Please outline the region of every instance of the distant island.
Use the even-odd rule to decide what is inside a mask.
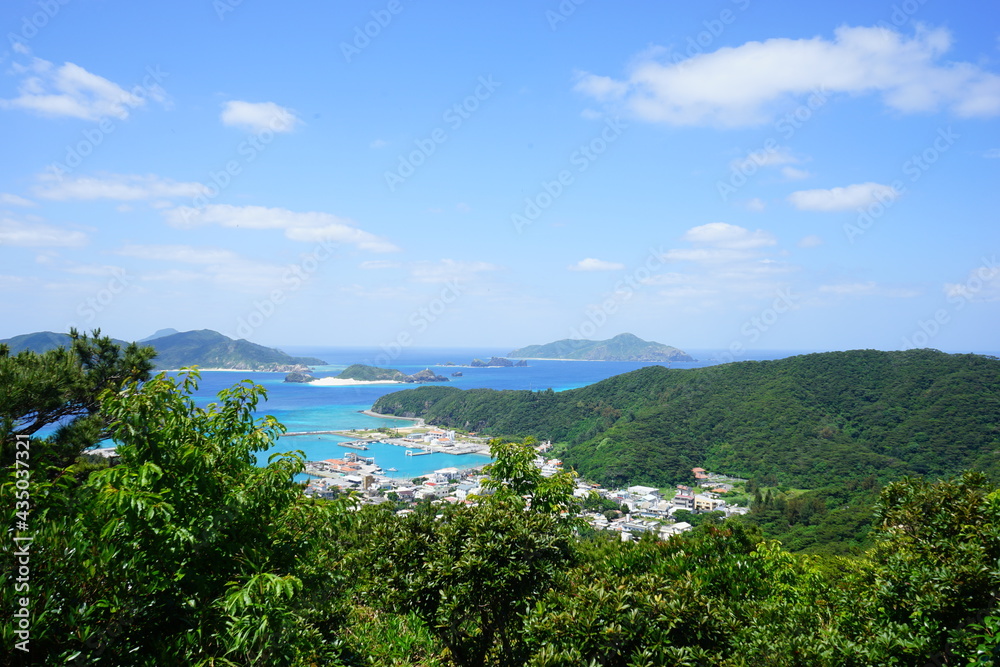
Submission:
[[[565,339],[542,345],[532,345],[512,351],[508,356],[521,359],[552,359],[606,361],[652,362],[692,362],[696,360],[681,349],[651,341],[645,341],[630,333],[624,333],[607,340],[595,341],[576,339]]]
[[[507,358],[494,356],[485,362],[479,359],[473,359],[469,366],[473,367],[525,367],[529,364],[524,360],[514,362]]]
[[[156,356],[153,360],[157,369],[178,369],[183,367],[198,366],[205,369],[215,369],[278,372],[307,371],[309,366],[326,365],[326,361],[311,357],[293,357],[277,349],[263,346],[241,339],[235,340],[212,330],[202,330],[169,333],[173,329],[163,329],[140,342],[156,350]],[[40,353],[61,347],[69,347],[72,341],[68,333],[36,332],[0,340],[0,344],[7,344],[12,355],[27,350]],[[113,339],[118,344],[124,346],[126,342]]]
[[[499,357],[493,356],[487,361],[477,358],[473,359],[468,365],[460,365],[450,361],[440,365],[448,367],[471,367],[475,368],[490,367],[528,367],[527,361],[523,360],[515,362],[505,357]]]
[[[411,375],[406,374],[396,369],[388,369],[360,364],[353,364],[345,369],[338,375],[331,377],[319,378],[303,372],[293,372],[286,375],[285,382],[298,383],[313,383],[319,386],[342,386],[362,384],[409,383],[448,382],[448,378],[437,374],[427,368]]]

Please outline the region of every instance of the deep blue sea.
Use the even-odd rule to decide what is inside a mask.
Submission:
[[[200,406],[211,402],[220,390],[247,378],[266,388],[268,399],[259,406],[259,413],[272,415],[285,425],[289,432],[335,430],[400,425],[399,420],[372,417],[361,413],[384,394],[414,388],[410,386],[394,384],[345,387],[321,386],[284,382],[285,373],[202,371],[199,389],[195,396]],[[427,368],[450,378],[448,385],[463,389],[478,388],[543,390],[549,388],[559,391],[581,387],[652,363],[529,360],[527,367],[490,368],[444,367],[443,363],[468,364],[475,358],[487,360],[492,356],[504,356],[510,349],[468,348],[412,348],[404,350],[388,363],[380,364],[409,374]],[[436,453],[417,457],[406,456],[404,448],[391,445],[374,445],[363,455],[373,456],[383,469],[396,468],[389,476],[404,478],[420,476],[444,467],[470,468],[489,463],[489,458],[481,455],[452,455]],[[382,351],[365,348],[328,348],[284,347],[284,351],[292,355],[318,357],[329,365],[314,367],[314,374],[320,377],[336,375],[347,366],[356,363],[372,363]],[[351,450],[336,445],[348,439],[333,435],[283,436],[275,448],[260,455],[261,460],[276,452],[295,450],[304,452],[308,461],[342,457]],[[715,350],[687,350],[698,362],[672,362],[671,368],[695,368],[730,360]],[[757,351],[739,359],[775,359],[803,353],[795,351]],[[462,371],[462,377],[450,377],[453,371]]]

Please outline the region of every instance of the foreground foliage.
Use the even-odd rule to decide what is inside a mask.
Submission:
[[[867,492],[879,494],[871,531],[873,547],[853,556],[794,555],[763,535],[753,521],[710,522],[671,540],[622,542],[617,534],[579,530],[572,474],[544,478],[532,464],[534,442],[495,442],[490,477],[474,505],[425,504],[400,515],[383,506],[355,507],[350,496],[327,502],[306,499],[292,477],[303,468],[300,454],[277,455],[259,467],[254,454],[272,447],[282,428],[273,418],[255,416],[264,389],[245,382],[221,393],[218,402],[201,409],[190,399],[197,373],[124,383],[101,395],[99,417],[119,444],[121,465],[80,475],[77,462],[63,467],[44,453],[50,441],[32,440],[31,505],[30,590],[18,594],[7,584],[0,603],[12,611],[26,598],[30,620],[30,654],[15,649],[14,625],[2,625],[0,663],[58,665],[457,665],[612,666],[715,665],[720,667],[882,665],[990,665],[1000,649],[1000,494],[980,472],[934,482],[910,477]],[[17,525],[18,469],[8,465],[1,483],[5,526]],[[9,573],[18,566],[11,539],[9,532],[1,560]],[[788,512],[773,499],[775,517]]]

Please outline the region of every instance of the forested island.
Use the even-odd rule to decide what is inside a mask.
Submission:
[[[152,375],[155,349],[72,333],[70,346],[37,353],[0,347],[0,451],[8,543],[0,558],[10,576],[0,599],[15,621],[0,626],[0,664],[189,665],[408,665],[447,666],[704,665],[713,667],[991,664],[1000,647],[1000,509],[997,467],[998,359],[931,351],[834,353],[686,371],[646,368],[577,391],[468,393],[433,386],[392,394],[391,405],[492,429],[555,434],[596,475],[614,475],[606,448],[633,466],[650,449],[646,462],[668,481],[681,477],[675,459],[706,460],[788,484],[835,478],[845,487],[843,457],[867,475],[856,487],[874,492],[868,546],[836,555],[800,555],[767,538],[752,515],[708,522],[664,540],[628,541],[590,529],[578,516],[595,499],[571,471],[545,475],[534,463],[541,447],[534,438],[494,438],[481,492],[462,502],[426,501],[401,509],[396,501],[359,505],[355,494],[310,498],[293,478],[305,468],[300,453],[266,456],[284,428],[257,410],[265,389],[243,382],[219,393],[217,402],[202,408],[192,398],[199,374]],[[86,453],[108,436],[118,444],[116,462]],[[768,510],[780,488],[767,484],[766,497],[755,503]]]
[[[774,361],[750,361],[686,370],[650,366],[581,388],[560,392],[430,387],[384,395],[373,405],[373,411],[396,416],[420,417],[437,426],[469,429],[504,437],[534,436],[561,444],[560,457],[584,477],[609,486],[636,484],[667,486],[689,481],[691,468],[702,467],[809,492],[797,495],[790,516],[771,516],[772,529],[801,548],[825,542],[861,539],[880,485],[910,475],[944,477],[972,468],[1000,476],[1000,426],[1000,360],[977,355],[951,355],[931,350],[892,352],[861,350],[796,356]]]
[[[508,356],[515,358],[556,359],[601,361],[666,362],[676,361],[691,362],[696,360],[681,349],[670,346],[644,340],[632,334],[624,333],[607,340],[597,341],[578,339],[565,339],[542,345],[532,345],[512,351]]]
[[[163,329],[142,341],[156,352],[155,367],[161,369],[175,369],[194,366],[209,369],[285,372],[304,371],[308,366],[325,365],[326,361],[311,357],[293,357],[277,349],[263,346],[241,339],[236,340],[209,329],[181,332],[170,329]],[[37,332],[0,340],[15,354],[25,350],[40,353],[71,345],[70,334],[47,332]],[[125,341],[113,339],[113,343],[121,347],[128,345]]]

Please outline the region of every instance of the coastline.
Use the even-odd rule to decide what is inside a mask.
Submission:
[[[330,377],[325,377],[313,381],[301,383],[302,384],[313,386],[351,386],[374,385],[399,384],[408,384],[404,382],[387,380],[377,381],[364,381],[351,379]]]
[[[368,416],[387,419],[396,419],[417,422],[414,426],[421,427],[426,425],[423,418],[416,418],[418,417],[410,418],[391,415],[386,415],[374,412],[369,409],[359,411],[359,412]]]
[[[181,372],[191,370],[218,372],[240,372],[263,373],[288,373],[285,371],[273,371],[265,370],[243,369],[221,368],[211,368],[196,366],[172,369],[154,369],[154,372]]]

